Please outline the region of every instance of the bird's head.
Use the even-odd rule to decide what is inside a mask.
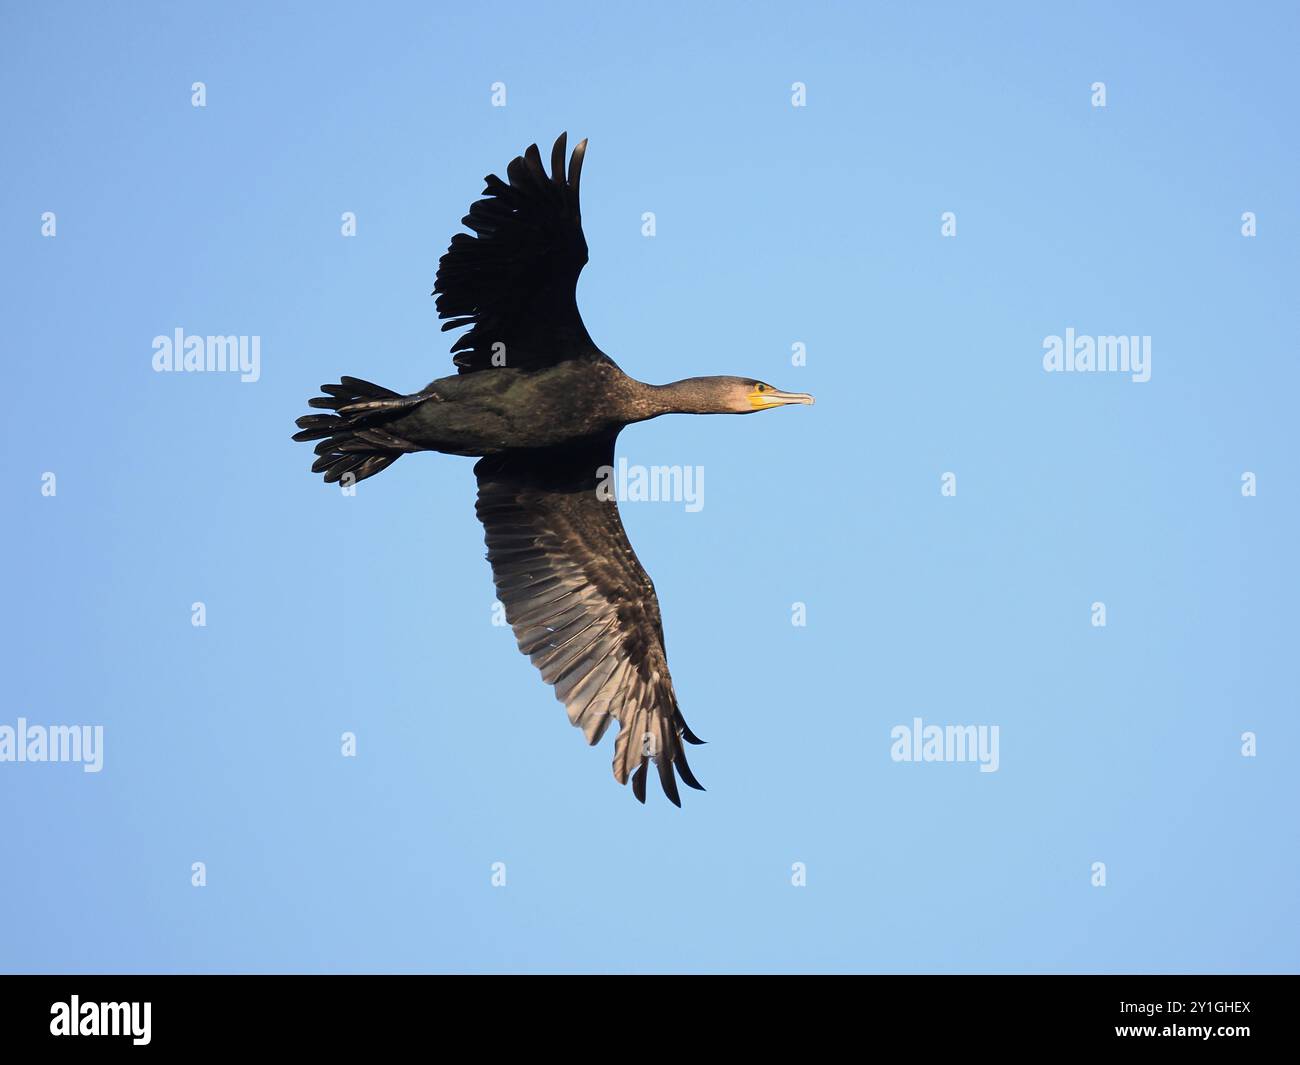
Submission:
[[[712,406],[711,412],[745,414],[791,404],[813,404],[813,397],[805,393],[784,392],[767,383],[753,379],[733,376],[720,376],[694,379],[700,383]]]
[[[812,405],[815,399],[811,394],[780,391],[768,383],[749,379],[737,379],[740,387],[733,401],[733,410],[737,413],[750,413],[786,405],[797,404]]]
[[[745,414],[791,404],[813,404],[813,397],[805,393],[784,392],[765,382],[737,376],[708,376],[691,378],[655,388],[660,397],[659,413],[722,414]]]

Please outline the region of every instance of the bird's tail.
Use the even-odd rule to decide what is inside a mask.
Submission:
[[[387,426],[423,397],[408,397],[369,382],[344,375],[339,383],[320,386],[323,395],[309,399],[308,406],[330,410],[332,414],[306,415],[297,419],[298,432],[292,438],[298,441],[319,441],[315,448],[317,458],[312,466],[312,472],[323,473],[325,483],[334,483],[350,477],[346,483],[353,484],[382,471],[403,454],[423,450],[392,432]]]

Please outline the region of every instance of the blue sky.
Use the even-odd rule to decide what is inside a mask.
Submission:
[[[6,4],[1,19],[0,299],[9,331],[1,477],[8,558],[0,723],[103,725],[104,766],[0,763],[6,835],[0,867],[5,971],[843,971],[958,972],[1296,971],[1296,804],[1297,280],[1296,9],[1287,5],[801,5],[749,4],[243,5]],[[640,806],[610,776],[611,740],[590,751],[493,613],[469,460],[417,454],[345,496],[313,475],[291,425],[319,384],[349,372],[407,392],[451,370],[430,293],[438,259],[487,172],[563,130],[589,140],[582,201],[591,258],[578,295],[590,333],[633,376],[652,381],[734,372],[817,395],[817,405],[744,418],[666,418],[627,430],[618,451],[632,463],[702,466],[706,505],[627,504],[623,520],[662,601],[670,662],[707,793]],[[1000,767],[891,761],[891,729],[914,720],[999,726]],[[152,340],[175,331],[260,337],[261,378],[153,372]],[[1151,337],[1151,377],[1044,372],[1043,340],[1066,333]]]

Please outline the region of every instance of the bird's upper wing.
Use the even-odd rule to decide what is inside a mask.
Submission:
[[[485,198],[476,201],[462,222],[476,234],[456,233],[439,265],[434,291],[439,317],[448,318],[443,330],[472,326],[451,348],[461,374],[503,366],[530,370],[569,360],[610,361],[591,341],[576,305],[576,281],[588,257],[579,208],[579,182],[586,141],[577,144],[565,173],[565,133],[554,144],[548,177],[535,143],[507,166],[508,183],[491,174],[486,179]]]
[[[572,724],[582,728],[590,745],[598,742],[613,719],[620,723],[612,765],[616,779],[623,784],[632,776],[634,794],[644,803],[647,765],[654,762],[667,797],[681,806],[673,768],[688,786],[700,788],[687,763],[681,741],[698,743],[679,712],[665,654],[660,611],[654,587],[628,541],[612,493],[604,492],[600,467],[613,467],[614,440],[610,437],[551,448],[482,458],[475,468],[479,486],[477,514],[482,521],[496,588],[519,645],[565,705]]]

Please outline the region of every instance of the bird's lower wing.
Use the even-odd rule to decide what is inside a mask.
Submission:
[[[673,769],[688,786],[701,789],[686,761],[682,741],[696,743],[678,708],[664,650],[661,617],[655,589],[627,539],[612,492],[605,492],[602,468],[613,467],[614,441],[612,437],[582,443],[483,458],[475,467],[479,490],[476,512],[482,523],[497,592],[521,649],[534,662],[591,745],[597,743],[613,720],[620,722],[612,769],[620,784],[632,779],[635,796],[644,803],[647,766],[654,762],[667,797],[681,805]]]

